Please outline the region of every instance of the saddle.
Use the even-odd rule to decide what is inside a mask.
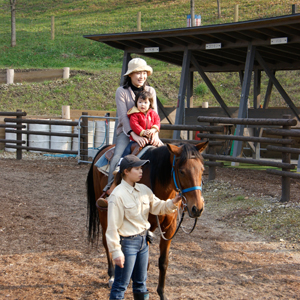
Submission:
[[[131,154],[135,155],[137,156],[143,148],[141,147],[140,147],[136,142],[131,145]],[[110,162],[112,159],[114,155],[114,152],[115,148],[112,148],[108,150],[105,154],[105,158]]]

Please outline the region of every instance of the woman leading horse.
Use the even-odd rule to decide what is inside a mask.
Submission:
[[[202,175],[204,170],[203,159],[201,153],[207,146],[208,142],[200,143],[195,146],[190,144],[175,145],[169,144],[156,148],[149,149],[140,159],[151,161],[143,168],[143,176],[140,182],[150,187],[155,195],[159,198],[164,200],[174,198],[179,189],[183,199],[183,203],[187,210],[190,217],[197,218],[201,215],[204,209],[204,200],[202,196]],[[113,282],[114,270],[112,259],[107,247],[105,234],[107,227],[107,209],[97,209],[96,204],[97,199],[102,195],[104,187],[107,185],[107,176],[99,172],[94,163],[104,154],[106,150],[113,146],[109,146],[101,149],[95,157],[88,174],[87,181],[88,210],[89,226],[89,238],[91,242],[96,241],[99,234],[99,224],[101,224],[102,230],[102,241],[106,251],[108,263],[108,275]],[[164,291],[169,252],[171,241],[170,239],[176,231],[176,223],[177,212],[173,212],[175,213],[159,216],[159,223],[166,239],[161,238],[160,243],[159,272],[159,280],[157,290],[161,300],[167,299]],[[151,225],[150,230],[154,231],[158,225],[155,216],[149,214],[149,221]]]

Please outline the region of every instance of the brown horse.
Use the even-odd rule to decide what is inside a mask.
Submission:
[[[203,159],[201,153],[207,146],[209,142],[203,142],[195,146],[187,143],[179,145],[168,144],[165,146],[150,149],[140,158],[150,160],[150,164],[143,166],[143,177],[141,182],[149,186],[157,197],[164,200],[175,197],[176,192],[180,189],[183,196],[183,201],[191,218],[199,218],[204,209],[204,200],[202,196],[202,174],[204,170]],[[88,174],[87,181],[88,212],[89,228],[88,232],[89,240],[92,243],[98,239],[100,222],[102,229],[102,241],[106,251],[108,263],[108,274],[110,278],[110,284],[112,283],[114,274],[114,268],[112,258],[107,247],[105,234],[107,227],[107,210],[100,209],[97,212],[96,201],[102,194],[102,190],[107,182],[107,177],[98,171],[97,167],[93,164],[112,146],[104,146],[98,153],[94,159]],[[171,214],[159,216],[159,223],[166,239],[160,238],[159,278],[157,291],[161,300],[167,300],[164,290],[171,240],[166,240],[172,237],[176,230],[176,223],[177,212]],[[156,217],[150,214],[149,219],[151,226],[150,230],[154,231],[158,225],[157,224]]]

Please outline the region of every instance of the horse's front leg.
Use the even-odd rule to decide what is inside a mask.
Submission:
[[[165,241],[165,240],[161,238],[160,244],[160,248],[159,267],[159,279],[158,283],[157,292],[160,296],[160,300],[167,300],[167,298],[164,291],[165,287],[166,278],[166,274],[168,266],[169,258],[169,252],[171,244],[171,241]]]
[[[166,240],[161,237],[160,244],[159,270],[159,279],[157,291],[160,297],[160,300],[167,300],[167,298],[164,291],[166,280],[166,274],[168,266],[169,258],[169,252],[171,244],[171,240]],[[169,215],[168,214],[161,224],[161,225],[162,232],[166,232],[165,233],[164,235],[166,239],[172,238],[174,234],[176,229],[176,219],[177,213]]]

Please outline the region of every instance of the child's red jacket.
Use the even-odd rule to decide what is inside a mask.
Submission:
[[[154,111],[151,109],[148,110],[146,114],[143,113],[139,111],[137,107],[133,106],[127,113],[128,116],[130,120],[130,124],[131,128],[137,135],[142,136],[143,136],[145,130],[148,129],[155,128],[158,132],[160,129],[160,118],[158,114]],[[133,139],[130,135],[130,139],[133,140]]]

